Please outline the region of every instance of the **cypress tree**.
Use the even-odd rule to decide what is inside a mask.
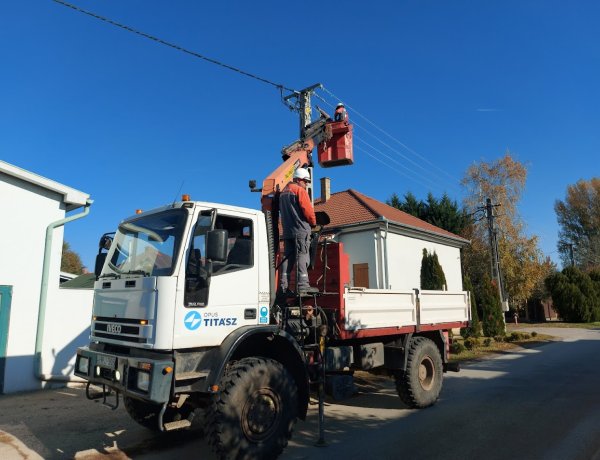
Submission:
[[[432,289],[439,290],[447,290],[447,283],[443,269],[440,263],[436,252],[434,251],[432,256],[430,254],[432,267],[433,267],[434,283],[433,283],[435,287]]]
[[[502,309],[497,286],[492,281],[489,275],[486,272],[479,288],[478,301],[481,305],[483,313],[482,324],[484,337],[493,337],[505,334],[505,329]]]
[[[427,249],[424,248],[421,269],[421,289],[426,290],[442,290],[446,288],[446,280],[445,275],[441,266],[437,255],[434,250],[433,254],[428,254]]]
[[[479,319],[479,315],[477,309],[477,304],[473,286],[469,276],[467,274],[463,281],[463,289],[469,292],[470,296],[471,306],[471,323],[470,327],[464,328],[461,329],[461,334],[464,338],[473,337],[480,337],[481,333],[481,324]]]

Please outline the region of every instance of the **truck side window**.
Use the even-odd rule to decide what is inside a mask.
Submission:
[[[186,307],[196,307],[205,306],[208,300],[208,275],[205,256],[206,252],[206,234],[210,229],[211,223],[211,219],[210,215],[200,215],[195,226],[186,266],[184,303]]]
[[[224,264],[214,265],[213,270],[213,275],[221,275],[235,270],[246,269],[253,266],[253,241],[252,220],[223,215],[219,215],[216,220],[215,228],[221,228],[227,230],[229,235],[227,260]]]

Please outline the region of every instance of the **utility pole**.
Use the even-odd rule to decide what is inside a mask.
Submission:
[[[498,204],[492,205],[490,198],[487,198],[485,208],[486,216],[488,223],[488,231],[491,254],[491,268],[492,278],[497,284],[503,312],[508,311],[508,303],[505,294],[499,259],[498,248],[497,230],[495,227],[495,217],[493,213],[493,208],[499,206]],[[504,321],[504,313],[502,316]]]
[[[311,97],[315,90],[322,87],[321,83],[317,83],[301,90],[293,92],[293,93],[283,98],[284,103],[292,110],[299,112],[299,128],[300,140],[304,142],[306,135],[306,128],[312,123],[311,116],[312,112],[311,101]],[[311,177],[311,181],[307,186],[307,191],[311,199],[311,203],[314,199],[313,196],[313,168],[311,164],[308,169]],[[296,99],[296,103],[293,105],[289,103],[289,100],[294,98]]]

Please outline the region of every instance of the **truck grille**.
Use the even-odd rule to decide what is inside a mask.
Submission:
[[[100,339],[108,339],[120,342],[125,342],[143,344],[148,343],[153,327],[147,324],[142,325],[138,319],[99,317],[92,322],[92,337]]]

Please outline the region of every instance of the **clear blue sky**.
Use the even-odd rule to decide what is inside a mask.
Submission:
[[[214,2],[133,0],[73,0],[78,6],[297,90],[318,82],[351,106],[350,116],[356,123],[355,166],[316,171],[316,176],[331,176],[333,192],[352,188],[382,201],[410,191],[424,199],[430,190],[438,197],[445,191],[460,202],[463,194],[457,182],[474,161],[499,159],[507,149],[528,167],[528,182],[519,209],[530,234],[539,234],[542,250],[557,261],[555,200],[564,198],[567,185],[598,175],[600,52],[600,3],[596,1],[353,1],[339,2],[231,1]],[[66,238],[91,270],[99,236],[139,208],[150,209],[172,201],[183,192],[194,198],[258,208],[259,196],[248,191],[248,178],[259,181],[279,164],[281,147],[297,139],[298,117],[283,105],[275,88],[142,38],[47,0],[4,2],[0,11],[0,159],[90,194],[94,202],[89,217],[66,226]],[[331,105],[338,101],[326,92],[319,93]]]

